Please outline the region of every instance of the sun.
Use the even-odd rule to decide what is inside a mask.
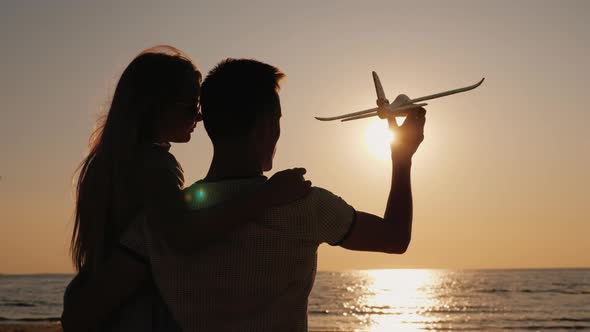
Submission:
[[[390,159],[390,144],[394,141],[395,137],[393,132],[389,128],[387,121],[379,119],[373,119],[367,127],[365,136],[366,140],[367,148],[371,155],[377,159],[382,160],[386,160]]]

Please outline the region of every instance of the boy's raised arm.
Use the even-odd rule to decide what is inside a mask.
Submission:
[[[369,251],[402,254],[407,250],[411,239],[413,212],[413,206],[411,186],[411,171],[412,157],[424,138],[423,132],[424,128],[426,111],[421,108],[407,117],[403,125],[398,127],[394,119],[390,120],[390,126],[396,133],[396,141],[392,145],[392,169],[391,186],[384,217],[382,218],[369,213],[357,212],[357,220],[353,229],[341,246],[348,249],[362,251]]]

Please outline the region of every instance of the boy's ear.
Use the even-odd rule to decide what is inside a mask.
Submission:
[[[266,117],[256,117],[256,118],[249,134],[249,136],[257,140],[259,140],[265,137],[267,129],[267,124],[264,118]]]
[[[267,130],[271,125],[270,120],[269,122],[269,117],[265,116],[257,116],[253,127],[253,131],[259,132],[263,132]]]

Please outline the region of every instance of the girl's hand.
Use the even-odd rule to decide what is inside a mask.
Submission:
[[[308,195],[311,191],[311,181],[303,179],[306,172],[306,168],[293,168],[281,171],[280,171],[275,174],[264,184],[259,193],[263,202],[264,206],[271,207],[273,206],[287,204],[291,202],[302,198]]]

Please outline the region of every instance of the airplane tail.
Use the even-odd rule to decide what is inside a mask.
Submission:
[[[378,76],[376,72],[374,71],[373,70],[372,74],[376,91],[377,96],[378,100],[387,100],[382,85]]]

